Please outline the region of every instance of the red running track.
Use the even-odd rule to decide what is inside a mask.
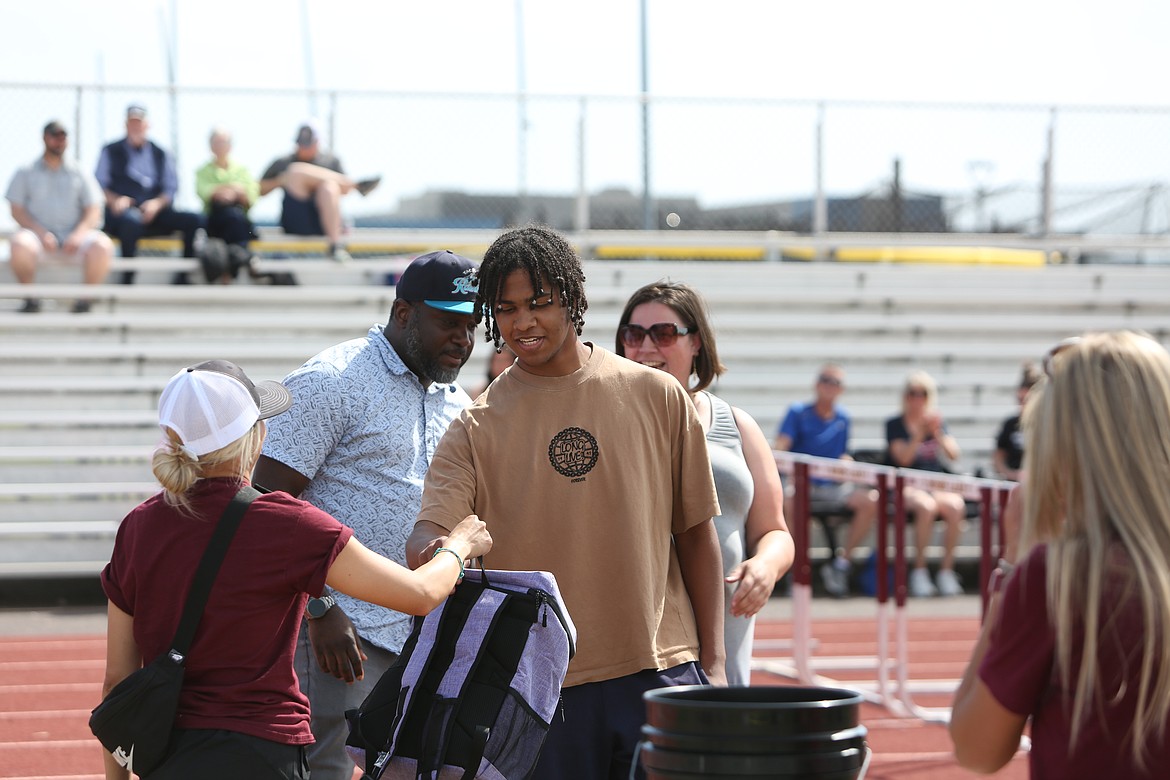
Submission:
[[[105,647],[103,634],[90,634],[0,638],[0,777],[45,780],[100,780],[102,773],[101,749],[88,730],[87,717],[99,698]],[[868,743],[875,754],[866,780],[948,780],[976,777],[955,765],[945,727],[912,718],[896,717],[878,705],[864,704],[861,718],[869,730]],[[912,618],[909,622],[909,679],[955,681],[961,676],[978,631],[977,618],[941,618],[935,616]],[[876,654],[876,631],[874,618],[813,620],[818,658],[868,656]],[[758,658],[777,657],[785,654],[774,646],[792,637],[789,622],[771,617],[757,623]],[[1021,753],[995,777],[1022,780],[1028,776],[1026,756]],[[873,680],[873,672],[822,672],[847,687],[851,681]],[[916,703],[926,707],[948,706],[950,695],[915,695]],[[791,684],[790,680],[758,670],[751,681],[759,685]]]

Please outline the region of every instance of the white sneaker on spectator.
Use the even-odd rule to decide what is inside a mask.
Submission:
[[[345,247],[339,245],[333,248],[330,255],[330,259],[334,262],[341,265],[347,265],[353,261],[352,257]]]
[[[825,590],[830,595],[836,598],[843,598],[849,595],[849,575],[851,567],[849,561],[839,555],[832,560],[822,565],[820,572]]]
[[[909,587],[910,595],[914,597],[930,597],[938,595],[938,591],[931,579],[928,569],[924,568],[916,568],[911,570],[909,578]]]
[[[937,586],[939,593],[943,596],[956,596],[961,595],[965,592],[958,577],[954,571],[950,569],[940,569],[936,578]]]

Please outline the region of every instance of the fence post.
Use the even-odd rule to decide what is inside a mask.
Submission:
[[[1041,237],[1046,237],[1051,234],[1053,227],[1052,223],[1054,210],[1053,187],[1053,181],[1055,125],[1057,118],[1057,108],[1053,107],[1050,113],[1050,120],[1046,136],[1045,156],[1042,165],[1041,223],[1039,232]]]
[[[793,505],[795,516],[792,529],[795,547],[795,559],[793,569],[793,584],[811,585],[811,567],[809,549],[810,504],[809,499],[809,466],[806,462],[798,461],[794,465],[794,485],[795,491]]]
[[[824,128],[825,106],[821,101],[818,105],[815,133],[815,161],[814,204],[812,218],[811,231],[814,236],[821,236],[827,231],[827,203],[824,186],[823,174],[824,152]],[[817,259],[823,259],[824,248],[817,247]]]
[[[587,100],[583,95],[579,102],[578,133],[578,183],[575,214],[575,230],[580,233],[589,229],[590,213],[589,193],[587,187],[586,162],[586,134]]]
[[[889,599],[888,559],[889,489],[889,474],[880,474],[877,485],[878,493],[877,526],[876,531],[876,559],[875,563],[876,583],[876,592],[878,603],[885,605]]]
[[[981,486],[980,491],[980,534],[981,546],[979,576],[979,588],[982,598],[982,614],[986,613],[988,601],[987,588],[993,566],[992,562],[993,528],[994,523],[993,508],[993,496],[992,489],[988,486]]]
[[[335,135],[338,98],[336,89],[329,92],[329,110],[327,128],[328,126],[328,147],[331,151],[337,148]]]
[[[894,479],[895,488],[894,503],[894,511],[895,579],[895,602],[898,607],[904,607],[907,599],[907,574],[905,544],[905,536],[906,516],[904,496],[905,479],[903,475],[897,474]]]

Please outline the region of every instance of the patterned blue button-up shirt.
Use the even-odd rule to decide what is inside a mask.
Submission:
[[[321,352],[284,379],[295,400],[290,411],[270,419],[263,453],[308,477],[310,482],[300,496],[351,528],[363,545],[404,565],[405,544],[419,511],[425,474],[436,447],[450,423],[471,401],[459,385],[433,383],[425,389],[384,337],[382,325],[374,325],[365,338],[345,342]],[[409,617],[338,593],[338,603],[353,621],[363,639],[393,652],[399,652],[410,629]]]

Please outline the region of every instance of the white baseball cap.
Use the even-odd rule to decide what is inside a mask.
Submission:
[[[253,383],[236,364],[223,360],[211,360],[183,369],[170,380],[159,398],[159,425],[174,430],[187,450],[199,457],[226,446],[246,434],[257,421],[277,415],[291,407],[293,400],[289,391],[278,382],[268,381]]]

